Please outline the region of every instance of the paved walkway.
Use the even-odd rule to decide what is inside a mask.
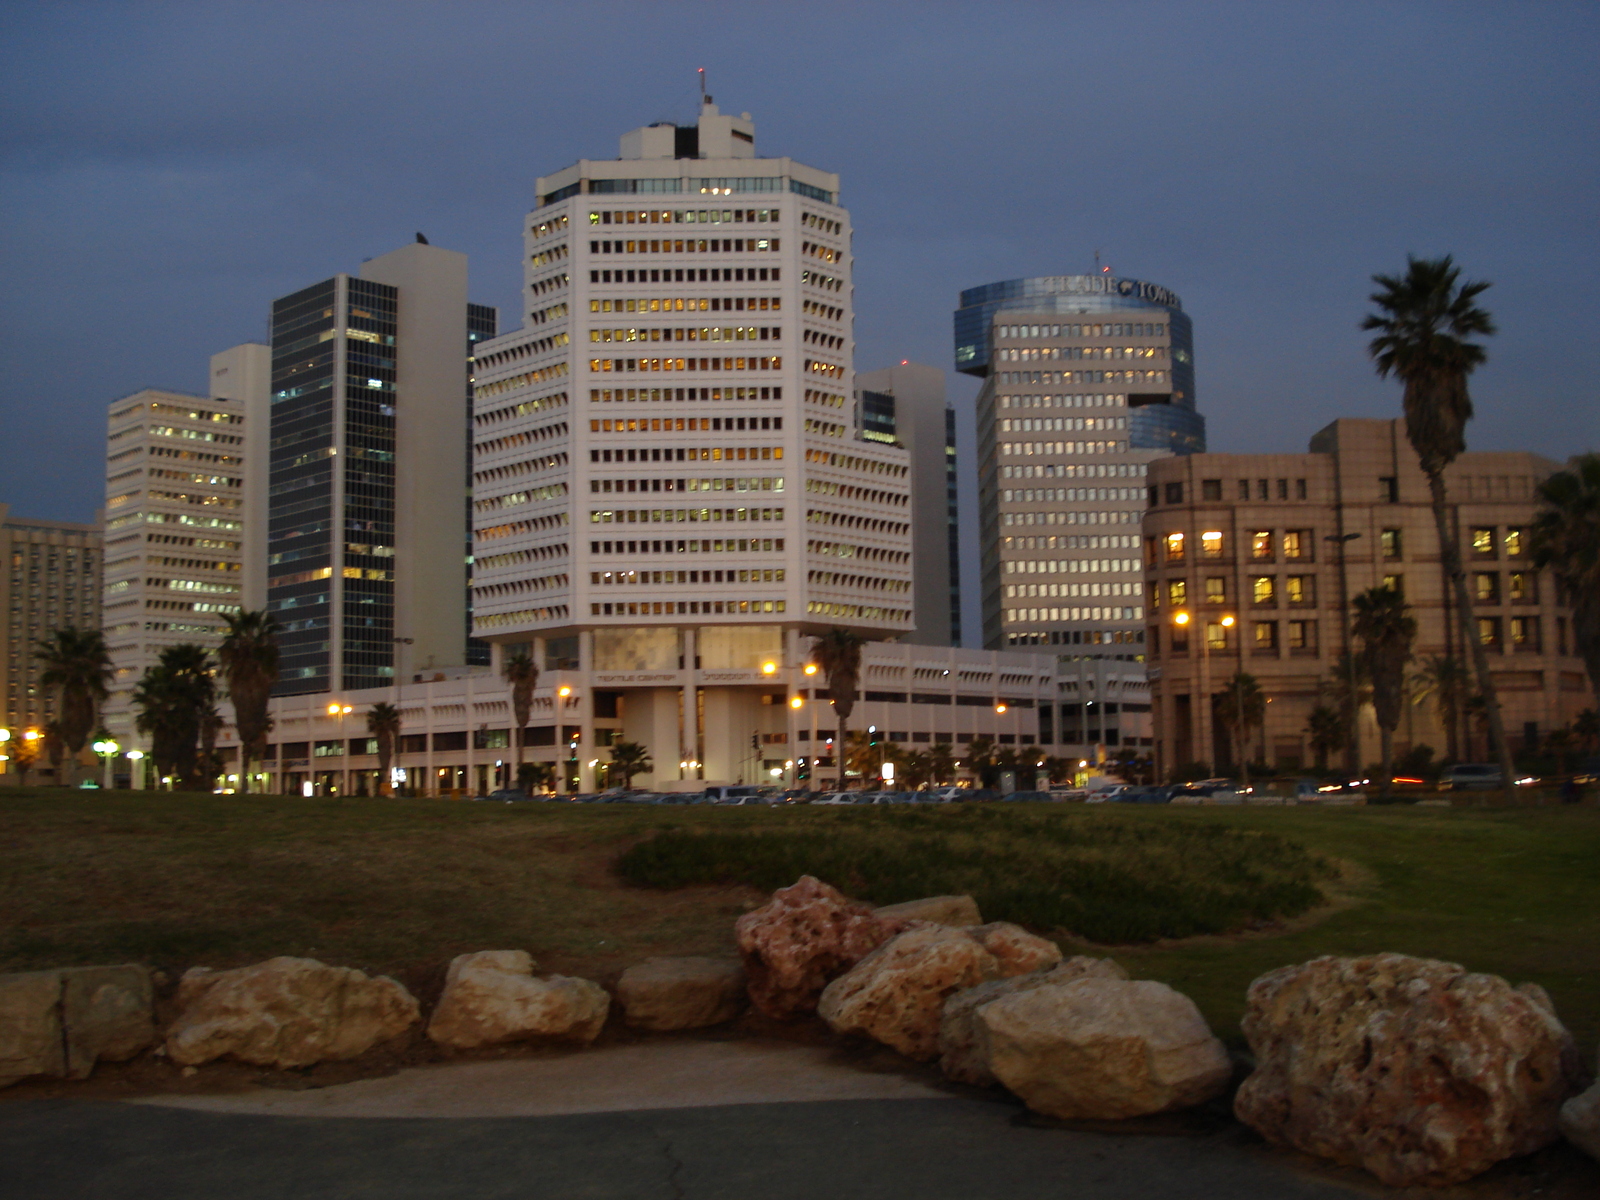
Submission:
[[[948,1092],[925,1073],[862,1070],[822,1046],[667,1039],[565,1055],[413,1069],[388,1078],[302,1091],[261,1089],[223,1096],[160,1096],[129,1103],[0,1099],[0,1200],[318,1200],[444,1198],[543,1200],[868,1200],[1348,1200],[1388,1193],[1361,1177],[1266,1147],[1234,1124],[1178,1119],[1124,1125],[1121,1132],[1073,1130],[1036,1120],[1005,1097]],[[1566,1170],[1559,1179],[1536,1178],[1429,1194],[1433,1197],[1589,1197],[1600,1179]]]

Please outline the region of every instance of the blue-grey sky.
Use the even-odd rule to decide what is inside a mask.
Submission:
[[[88,520],[101,498],[105,404],[144,386],[202,391],[208,354],[264,335],[269,300],[427,233],[432,242],[470,254],[474,299],[501,306],[503,328],[518,317],[519,224],[538,174],[615,153],[618,133],[655,120],[693,119],[699,66],[723,110],[754,114],[758,149],[838,172],[855,225],[857,368],[910,359],[950,365],[950,314],[960,288],[1003,278],[1090,270],[1098,248],[1117,274],[1153,280],[1179,293],[1195,322],[1198,396],[1214,451],[1295,450],[1333,416],[1396,413],[1398,389],[1373,377],[1358,329],[1372,272],[1402,269],[1406,254],[1454,253],[1470,275],[1495,281],[1485,298],[1502,329],[1476,382],[1472,445],[1565,455],[1600,443],[1600,409],[1591,375],[1597,297],[1600,7],[1590,3],[911,3],[222,3],[52,3],[0,4],[0,257],[0,500],[33,517]],[[970,399],[973,381],[952,374],[952,395]]]

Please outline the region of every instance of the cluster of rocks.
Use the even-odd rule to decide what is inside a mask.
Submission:
[[[158,1034],[151,973],[137,964],[0,975],[0,1087],[31,1076],[85,1078],[98,1060],[123,1061],[150,1048],[187,1068],[225,1057],[278,1069],[353,1058],[418,1031],[440,1047],[463,1051],[530,1040],[593,1043],[617,1004],[623,1024],[658,1033],[708,1027],[738,1018],[749,1007],[780,1021],[815,1014],[838,1034],[869,1038],[962,1084],[1006,1087],[1035,1112],[1062,1119],[1121,1119],[1186,1108],[1221,1096],[1235,1066],[1190,999],[1160,982],[1133,979],[1109,958],[1064,957],[1056,944],[1006,922],[984,923],[972,898],[951,895],[874,909],[807,875],[735,923],[740,958],[652,958],[623,972],[612,994],[592,980],[541,974],[525,950],[492,950],[459,955],[449,966],[442,994],[424,1023],[420,1002],[396,979],[285,956],[233,970],[190,969],[177,984],[172,1023]],[[1564,1136],[1600,1159],[1600,1098],[1544,991],[1440,962],[1382,953],[1364,958],[1322,958],[1267,973],[1250,985],[1243,1028],[1254,1061],[1234,1097],[1234,1113],[1270,1141],[1370,1172],[1394,1186],[1453,1184]]]

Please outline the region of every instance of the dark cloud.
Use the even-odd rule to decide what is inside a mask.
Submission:
[[[1597,74],[1592,67],[1600,14],[1592,5],[692,4],[9,4],[0,67],[0,251],[6,266],[0,297],[0,498],[29,515],[85,520],[101,498],[104,405],[144,385],[200,390],[209,353],[263,334],[269,299],[410,240],[414,230],[471,255],[474,295],[516,321],[520,223],[536,178],[582,157],[613,157],[619,132],[653,120],[692,117],[700,65],[722,107],[756,116],[759,150],[839,172],[856,225],[858,364],[863,370],[904,358],[949,364],[949,314],[960,288],[995,279],[1087,269],[1099,247],[1118,273],[1156,280],[1181,294],[1196,323],[1200,399],[1216,450],[1294,450],[1332,416],[1394,413],[1397,390],[1371,376],[1357,328],[1373,271],[1399,269],[1407,252],[1454,252],[1472,275],[1496,280],[1487,298],[1503,329],[1476,384],[1475,444],[1564,455],[1600,441],[1600,408],[1586,370],[1596,299]]]

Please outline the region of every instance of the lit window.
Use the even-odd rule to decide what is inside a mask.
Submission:
[[[1524,528],[1507,528],[1504,538],[1505,553],[1509,557],[1519,557],[1527,553],[1527,532]]]
[[[1166,547],[1166,556],[1169,561],[1182,561],[1184,557],[1184,535],[1180,532],[1167,534],[1165,539]]]
[[[1513,603],[1537,603],[1538,599],[1537,578],[1534,574],[1526,572],[1511,573],[1508,579],[1508,596]]]
[[[1254,641],[1256,650],[1264,652],[1276,652],[1278,644],[1278,623],[1274,621],[1258,621],[1253,623]]]
[[[1308,576],[1294,575],[1286,577],[1286,598],[1290,604],[1309,604],[1315,601],[1314,577]]]
[[[1501,623],[1499,618],[1477,618],[1477,625],[1478,639],[1481,645],[1493,648],[1501,645]]]
[[[1207,577],[1204,582],[1205,592],[1205,603],[1210,604],[1222,604],[1226,602],[1226,580],[1221,577]]]
[[[1251,539],[1251,555],[1253,559],[1270,561],[1273,557],[1273,547],[1272,534],[1270,530],[1253,532]]]
[[[1186,604],[1186,580],[1171,580],[1168,585],[1169,604],[1175,608],[1181,607]]]
[[[1380,539],[1382,554],[1385,559],[1398,559],[1402,557],[1402,530],[1395,528],[1390,528],[1381,530]]]
[[[1219,623],[1207,623],[1207,647],[1213,651],[1227,650],[1227,628]]]
[[[1479,572],[1474,574],[1474,595],[1477,602],[1481,604],[1498,604],[1500,595],[1499,580],[1498,572]]]
[[[1283,551],[1285,559],[1300,559],[1308,556],[1309,538],[1304,531],[1296,530],[1286,530],[1283,535]]]
[[[1491,558],[1495,557],[1495,531],[1493,527],[1477,527],[1470,530],[1472,553],[1477,557]]]
[[[1403,577],[1397,574],[1388,574],[1383,577],[1383,588],[1397,594],[1403,594]]]
[[[1273,576],[1254,576],[1251,581],[1253,603],[1260,605],[1272,605],[1276,603],[1275,582]]]
[[[1223,534],[1219,531],[1207,531],[1201,533],[1202,556],[1213,558],[1221,557],[1223,550]]]

